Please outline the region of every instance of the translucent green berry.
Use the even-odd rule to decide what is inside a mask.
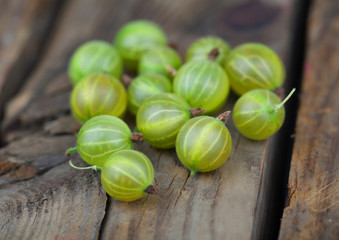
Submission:
[[[230,133],[224,124],[220,119],[207,116],[200,116],[187,121],[180,130],[176,142],[176,150],[178,157],[183,164],[190,170],[192,176],[196,172],[209,172],[221,166],[227,159],[230,154],[232,146],[232,141]]]
[[[169,79],[161,75],[157,74],[143,74],[145,75],[140,75],[134,79],[128,88],[128,103],[129,109],[132,114],[136,115],[137,111],[144,100],[151,96],[161,93],[172,92],[172,85]]]
[[[217,37],[211,36],[207,36],[205,37],[199,38],[198,40],[191,44],[191,45],[187,51],[186,56],[186,62],[194,60],[204,60],[208,59],[210,54],[212,50],[217,48],[218,50],[218,55],[215,59],[214,61],[218,63],[222,66],[224,64],[226,57],[230,51],[230,46],[222,39]]]
[[[168,67],[173,67],[176,71],[181,65],[181,61],[180,57],[176,52],[176,51],[171,48],[167,47],[156,47],[147,51],[142,55],[139,63],[138,70],[139,74],[154,73],[161,74],[165,76],[170,78],[172,76],[171,75],[168,71]]]
[[[228,96],[230,87],[228,78],[223,69],[216,63],[209,60],[204,60],[196,61],[191,61],[183,65],[179,70],[173,81],[173,89],[174,93],[184,98],[193,108],[198,107],[206,109],[206,114],[216,113],[224,104]]]
[[[85,123],[81,128],[77,136],[77,145],[75,148],[71,148],[66,151],[68,155],[74,151],[78,151],[79,154],[84,161],[91,165],[103,166],[104,163],[111,154],[118,151],[125,149],[133,149],[132,135],[133,135],[127,124],[120,119],[116,117],[108,115],[101,115],[92,118]]]
[[[153,185],[154,177],[154,169],[151,162],[143,153],[132,150],[121,150],[110,155],[103,166],[76,167],[70,160],[69,162],[70,166],[76,169],[83,170],[87,169],[100,170],[101,172],[101,182],[106,192],[112,197],[121,201],[134,201],[142,197],[146,194],[157,194],[158,192],[157,188]]]
[[[290,97],[293,93],[295,89],[291,92],[287,98],[282,102],[278,96],[272,92],[268,90],[264,89],[255,89],[257,90],[252,90],[246,93],[239,98],[236,103],[233,110],[233,120],[238,131],[249,139],[258,140],[262,140],[267,138],[271,136],[278,131],[281,127],[284,121],[285,115],[285,110],[283,105]]]
[[[121,58],[117,50],[110,44],[103,41],[95,40],[84,43],[80,46],[73,54],[69,63],[68,72],[70,78],[74,86],[84,78],[94,73],[104,73],[112,76],[119,79],[121,76],[123,68]]]
[[[138,130],[142,133],[145,140],[152,146],[163,149],[173,148],[175,145],[176,137],[180,129],[183,125],[186,122],[193,116],[191,109],[187,102],[179,96],[171,93],[161,93],[163,94],[158,94],[146,99],[140,107],[137,113],[137,117],[136,121]]]
[[[131,70],[137,70],[138,63],[141,56],[145,51],[155,46],[167,46],[167,41],[166,37],[164,33],[158,25],[150,21],[142,20],[137,20],[128,23],[123,26],[118,32],[115,37],[114,44],[117,48],[123,60],[125,67]]]
[[[112,197],[122,201],[133,201],[143,197],[146,193],[151,194],[157,193],[156,188],[152,185],[154,181],[154,169],[150,160],[143,153],[132,150],[122,150],[111,155],[105,163],[102,169],[101,178],[102,185],[107,193]]]
[[[273,90],[279,87],[281,87],[284,81],[285,73],[284,66],[277,54],[267,46],[256,43],[247,43],[237,47],[230,52],[226,59],[224,67],[230,79],[232,90],[239,95],[241,95],[251,90],[260,88],[262,89]]]
[[[95,74],[89,76],[84,79],[73,88],[71,95],[71,110],[73,115],[80,123],[84,123],[92,117],[105,114],[119,117],[123,116],[126,110],[127,106],[127,94],[125,89],[121,82],[113,77],[105,74]]]

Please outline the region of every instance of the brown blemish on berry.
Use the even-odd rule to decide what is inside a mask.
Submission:
[[[204,113],[205,111],[206,110],[199,107],[198,108],[194,108],[189,110],[191,115],[191,117],[195,117],[200,115]]]
[[[216,48],[213,48],[210,52],[207,57],[208,57],[208,59],[213,61],[218,57],[219,53],[219,47],[214,47]]]

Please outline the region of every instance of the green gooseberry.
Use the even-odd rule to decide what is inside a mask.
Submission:
[[[164,76],[157,74],[143,74],[135,78],[128,87],[128,103],[129,109],[132,114],[136,115],[137,111],[144,100],[149,97],[161,93],[172,92],[172,84],[170,80]]]
[[[96,116],[87,121],[81,128],[77,136],[77,143],[76,147],[70,148],[66,151],[66,155],[69,155],[76,150],[84,161],[91,165],[103,166],[105,162],[112,153],[126,149],[133,149],[133,140],[141,141],[142,139],[141,134],[137,133],[132,133],[126,123],[119,118],[114,116],[106,115],[99,115],[101,116]]]
[[[206,109],[206,114],[216,113],[224,104],[228,96],[230,87],[228,78],[224,71],[219,64],[209,60],[197,60],[186,63],[180,68],[175,77],[173,83],[173,89],[174,93],[184,98],[189,103],[191,107],[200,107]]]
[[[270,91],[265,89],[256,89],[248,92],[241,96],[237,101],[234,107],[233,112],[233,120],[237,129],[239,130],[239,132],[248,138],[254,140],[262,140],[267,138],[271,136],[279,130],[284,122],[285,114],[284,104],[291,96],[295,90],[294,88],[282,103],[280,99],[277,95]]]
[[[274,90],[279,87],[281,87],[284,81],[285,73],[284,65],[276,53],[268,47],[262,44],[254,43],[247,43],[239,46],[232,50],[227,56],[224,67],[229,77],[232,90],[239,95],[241,95],[251,90],[260,88],[261,89]]]
[[[105,73],[119,79],[123,71],[122,60],[118,52],[115,47],[110,44],[103,41],[98,40],[94,40],[85,43],[80,46],[76,50],[73,54],[69,63],[68,70],[68,74],[74,86],[79,82],[85,77],[91,74],[98,73]]]
[[[88,76],[84,79],[73,88],[71,95],[71,110],[74,117],[81,123],[83,123],[95,116],[104,114],[113,116],[122,117],[126,111],[127,105],[127,94],[125,89],[122,83],[118,80],[111,76],[104,74],[96,74]]]
[[[154,73],[161,74],[167,77],[171,77],[171,75],[169,71],[168,72],[168,67],[170,67],[176,70],[178,70],[182,64],[181,59],[177,52],[171,48],[167,47],[156,47],[147,51],[141,56],[140,61],[138,66],[138,70],[139,74]]]
[[[69,162],[72,167],[76,169],[88,169],[101,170],[101,182],[106,192],[112,197],[121,201],[134,201],[142,197],[146,194],[156,194],[159,192],[153,184],[154,180],[154,169],[150,160],[143,153],[133,150],[121,150],[110,155],[103,167],[98,166],[82,167],[77,167],[73,165],[71,161]]]
[[[208,59],[213,49],[218,49],[218,57],[217,55],[214,61],[222,66],[224,64],[226,57],[230,51],[231,49],[229,45],[222,39],[218,37],[212,36],[207,36],[205,37],[199,38],[198,40],[191,44],[187,51],[186,56],[186,62],[194,60],[204,60]]]
[[[191,109],[187,102],[182,98],[172,93],[161,93],[146,99],[142,104],[137,112],[136,121],[138,130],[142,133],[144,139],[151,145],[157,148],[166,149],[174,147],[177,134],[182,126],[186,122],[194,116],[201,114],[205,110],[197,109]]]
[[[137,20],[128,23],[123,26],[118,32],[115,37],[114,44],[117,48],[123,60],[125,67],[131,70],[137,70],[138,63],[140,58],[144,51],[149,49],[155,46],[167,46],[167,40],[165,34],[159,26],[153,22],[145,20]]]
[[[225,124],[226,116],[231,112],[222,113],[217,119],[209,116],[200,116],[187,121],[179,131],[176,142],[176,152],[181,162],[191,171],[191,175],[193,175],[197,172],[208,172],[218,168],[226,161],[230,154],[232,146],[232,141],[231,136]]]

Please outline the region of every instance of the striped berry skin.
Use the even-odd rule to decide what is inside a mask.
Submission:
[[[176,51],[168,47],[157,47],[151,49],[147,51],[141,56],[139,64],[138,69],[139,74],[154,73],[161,74],[165,76],[170,78],[171,74],[168,72],[167,67],[170,66],[177,70],[178,70],[182,63],[180,57]]]
[[[83,79],[89,75],[96,73],[105,73],[119,79],[123,71],[122,60],[117,50],[110,44],[103,41],[98,40],[94,40],[85,43],[78,48],[74,53],[71,58],[68,69],[68,73],[74,86]]]
[[[151,162],[143,153],[133,150],[122,150],[111,155],[105,163],[102,169],[101,176],[101,181],[104,188],[107,193],[112,197],[122,201],[133,201],[142,197],[146,194],[148,186],[152,186],[154,179],[154,170],[153,166]]]
[[[190,107],[186,101],[177,95],[170,93],[161,93],[153,96],[145,100],[138,110],[136,121],[138,130],[141,132],[145,140],[151,145],[157,148],[166,149],[174,147],[177,134],[184,123],[191,118]]]
[[[123,26],[118,32],[115,37],[114,44],[117,48],[123,60],[125,67],[131,70],[137,70],[138,63],[140,58],[144,51],[149,49],[155,46],[167,46],[167,40],[165,35],[161,28],[156,24],[150,21],[142,20],[137,20],[128,23]]]
[[[85,123],[81,128],[78,134],[77,139],[77,151],[84,161],[91,165],[103,166],[105,162],[111,154],[124,149],[133,149],[133,145],[132,141],[130,137],[132,135],[131,131],[124,121],[116,117],[108,115],[101,115],[92,118]]]
[[[194,60],[206,60],[213,49],[218,48],[219,55],[218,53],[218,55],[214,61],[222,66],[223,66],[227,55],[230,51],[230,46],[222,39],[217,37],[211,36],[208,36],[200,38],[197,41],[193,42],[189,48],[188,49],[186,55],[186,62]]]
[[[267,138],[271,136],[280,129],[284,121],[285,116],[285,112],[284,107],[276,108],[281,102],[279,97],[271,91],[263,89],[257,89],[248,92],[241,96],[237,101],[234,107],[233,112],[233,120],[237,129],[239,130],[239,132],[248,138],[254,140],[262,140]]]
[[[193,175],[197,172],[209,172],[221,166],[227,159],[230,154],[232,146],[232,141],[230,133],[222,121],[216,118],[208,116],[200,116],[187,121],[181,129],[178,134],[176,142],[176,152],[181,162],[191,171],[191,175]]]
[[[239,46],[230,52],[226,59],[224,67],[230,79],[232,90],[239,95],[241,95],[251,90],[260,88],[263,89],[273,90],[282,86],[284,80],[285,74],[284,66],[280,59],[275,52],[268,47],[264,45],[256,43],[248,43]]]
[[[87,77],[75,86],[72,91],[71,96],[71,110],[73,115],[80,123],[84,123],[91,118],[98,115],[110,115],[119,117],[123,116],[126,110],[127,106],[127,94],[125,89],[121,82],[113,77],[105,74],[95,74]]]
[[[191,61],[183,65],[179,70],[173,81],[173,89],[174,93],[184,98],[193,108],[198,107],[206,109],[205,113],[209,114],[217,112],[224,104],[228,96],[230,87],[228,78],[223,69],[218,64],[208,60],[203,60],[201,61]]]
[[[171,81],[167,78],[161,75],[157,74],[143,74],[145,75],[140,75],[134,79],[130,85],[129,85],[127,93],[128,93],[128,105],[129,109],[132,114],[136,115],[138,109],[145,99],[156,94],[168,92],[172,92],[172,85]]]

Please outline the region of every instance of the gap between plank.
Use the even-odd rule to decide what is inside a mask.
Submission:
[[[105,213],[101,223],[100,226],[99,230],[98,239],[104,239],[104,235],[103,237],[105,227],[107,224],[108,214],[109,216],[108,212],[112,203],[112,200],[110,196],[106,193],[105,193],[107,198],[106,203],[105,209]]]
[[[290,166],[294,141],[293,136],[295,129],[297,114],[299,103],[298,94],[301,89],[301,82],[303,74],[304,63],[306,43],[306,36],[307,20],[311,2],[310,0],[301,0],[294,3],[294,12],[292,16],[291,37],[288,52],[286,82],[284,88],[288,93],[291,88],[297,88],[296,94],[285,104],[286,116],[285,123],[278,133],[268,141],[270,145],[269,151],[264,163],[264,169],[261,181],[255,213],[252,234],[252,239],[278,239],[281,221],[287,195],[288,188],[288,182]]]

